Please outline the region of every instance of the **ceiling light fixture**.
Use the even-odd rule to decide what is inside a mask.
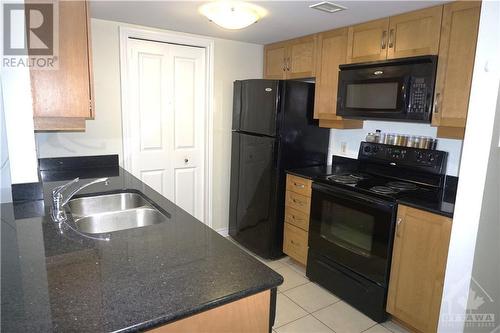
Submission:
[[[322,1],[322,2],[315,4],[309,6],[310,8],[319,10],[330,13],[333,13],[347,9],[346,7],[327,1]]]
[[[205,16],[211,21],[223,28],[233,30],[245,28],[254,23],[267,14],[266,10],[253,4],[241,1],[217,1],[215,2],[211,2],[201,6],[199,9],[200,13]]]

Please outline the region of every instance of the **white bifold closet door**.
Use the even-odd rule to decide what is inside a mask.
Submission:
[[[201,48],[157,42],[131,39],[129,43],[127,58],[128,68],[127,83],[128,87],[127,108],[128,142],[124,142],[126,154],[128,171],[201,221],[205,221],[204,210],[205,181],[204,176],[205,152],[206,72],[205,49]]]

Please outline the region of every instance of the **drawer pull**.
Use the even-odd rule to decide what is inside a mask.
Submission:
[[[305,185],[303,184],[299,184],[295,182],[294,181],[294,186],[298,188],[302,188],[301,189],[305,188]]]

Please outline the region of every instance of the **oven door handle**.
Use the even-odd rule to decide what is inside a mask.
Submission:
[[[358,201],[362,201],[371,205],[372,206],[382,207],[386,210],[393,210],[396,204],[395,202],[390,201],[377,198],[366,195],[353,191],[346,190],[339,188],[331,186],[327,186],[313,182],[312,186],[313,190],[319,191],[329,195],[337,196],[341,195],[343,200],[347,197]]]

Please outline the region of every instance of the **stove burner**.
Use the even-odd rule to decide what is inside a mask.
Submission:
[[[412,183],[411,183],[395,181],[393,182],[388,182],[386,185],[386,186],[396,190],[403,191],[414,190],[418,189],[418,186]]]
[[[339,175],[334,175],[327,177],[327,179],[338,183],[347,184],[355,184],[358,182],[359,178],[356,178],[349,174],[341,174]]]
[[[389,187],[383,186],[373,186],[375,187],[371,187],[370,190],[376,193],[383,194],[394,194],[398,192],[394,189]]]
[[[367,179],[370,178],[370,175],[364,173],[354,172],[350,174],[350,176],[356,179],[361,180]]]

